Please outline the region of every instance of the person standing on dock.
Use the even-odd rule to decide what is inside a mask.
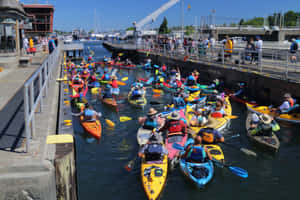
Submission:
[[[56,47],[55,45],[54,36],[53,36],[49,39],[48,46],[49,54],[51,54]]]
[[[296,63],[297,57],[296,59],[296,54],[298,49],[298,45],[294,37],[291,41],[292,41],[290,48],[291,59],[291,63]]]
[[[229,57],[227,58],[231,59],[231,57],[233,49],[233,43],[231,39],[230,39],[228,35],[226,35],[225,51],[225,57]]]
[[[257,52],[257,65],[259,65],[261,63],[262,55],[263,42],[260,37],[261,36],[256,36],[256,39],[255,48]]]

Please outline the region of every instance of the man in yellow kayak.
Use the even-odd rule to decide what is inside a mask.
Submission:
[[[207,120],[205,116],[203,116],[203,112],[201,108],[198,108],[195,113],[195,114],[192,118],[189,123],[190,123],[190,126],[200,127],[207,123]]]
[[[140,150],[138,154],[139,157],[143,157],[144,154],[145,156],[145,160],[148,162],[157,163],[155,162],[160,162],[163,160],[163,156],[166,155],[168,155],[168,151],[162,143],[162,138],[160,138],[158,133],[153,133],[151,137],[149,139],[148,143],[143,146]]]
[[[157,112],[154,108],[150,108],[148,112],[147,117],[142,117],[138,120],[140,124],[143,124],[143,128],[146,129],[150,130],[157,129],[164,123],[164,119],[157,116]]]
[[[194,139],[194,144],[191,144],[186,147],[185,152],[181,157],[182,158],[186,158],[186,161],[194,163],[202,163],[206,161],[206,159],[212,160],[212,156],[211,155],[206,147],[202,147],[202,140],[201,136],[196,136],[195,141]]]
[[[211,144],[220,142],[224,142],[224,138],[218,130],[214,129],[214,124],[212,120],[213,119],[209,119],[207,124],[206,125],[205,124],[206,128],[202,128],[197,134],[197,136],[201,136],[202,139],[204,144]]]
[[[276,114],[280,115],[280,114],[288,112],[290,109],[291,108],[295,105],[295,100],[292,98],[290,93],[286,93],[285,95],[284,93],[284,102],[277,108],[271,108],[272,113],[273,112],[276,112]]]

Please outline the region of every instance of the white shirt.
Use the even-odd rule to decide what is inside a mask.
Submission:
[[[279,109],[282,111],[287,111],[290,107],[290,105],[288,101],[284,101],[282,105],[280,105]]]
[[[255,46],[257,50],[261,52],[262,50],[263,45],[263,41],[262,40],[258,40],[258,42],[257,40]]]

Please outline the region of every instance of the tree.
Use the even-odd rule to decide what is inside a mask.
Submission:
[[[239,23],[239,26],[242,26],[244,23],[244,19],[241,19]]]
[[[128,27],[126,30],[127,31],[136,29],[133,27]]]
[[[170,33],[170,30],[168,28],[168,22],[165,16],[163,20],[163,21],[160,26],[159,29],[159,34],[166,34]]]
[[[190,25],[191,26],[186,26],[185,29],[186,30],[185,34],[189,36],[190,35],[194,33],[195,31],[195,27]]]

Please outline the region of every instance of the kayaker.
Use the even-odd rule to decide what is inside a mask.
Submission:
[[[226,113],[224,109],[224,102],[220,99],[218,98],[216,101],[216,105],[212,108],[211,115],[211,117],[216,118],[222,118],[227,115],[226,114]]]
[[[102,77],[101,76],[101,80],[105,81],[109,81],[110,80],[110,76],[107,71],[104,71],[104,73]]]
[[[192,73],[188,76],[188,77],[185,84],[187,86],[194,86],[196,83],[196,81]]]
[[[290,110],[290,108],[294,106],[295,104],[295,100],[292,98],[290,93],[286,93],[285,95],[284,93],[284,102],[277,108],[272,108],[271,110],[272,112],[276,112],[279,115],[286,112]]]
[[[104,55],[103,62],[107,63],[108,61],[107,57],[105,56]]]
[[[158,133],[153,133],[149,139],[148,143],[143,146],[140,150],[138,154],[139,157],[143,157],[144,154],[145,156],[145,160],[149,162],[162,161],[164,155],[168,155],[168,153],[167,149],[163,146],[162,142],[162,138],[160,137]]]
[[[253,122],[253,117],[252,115],[252,120],[250,129],[251,131],[249,132],[253,135],[259,135],[268,136],[272,136],[273,132],[273,131],[277,131],[281,129],[280,128],[278,124],[272,119],[274,118],[266,114],[263,114],[259,116],[259,121],[255,120]]]
[[[92,55],[91,54],[88,58],[88,63],[94,62],[93,61]]]
[[[80,113],[72,113],[73,116],[84,116],[84,121],[91,122],[93,122],[97,120],[97,116],[99,119],[102,115],[101,112],[97,112],[93,110],[92,109],[88,103],[86,103],[85,106],[82,106],[81,111]]]
[[[207,89],[218,89],[219,83],[220,85],[219,79],[215,78],[217,79],[214,79],[212,84],[207,87]]]
[[[203,116],[203,112],[201,108],[198,108],[196,112],[195,113],[195,114],[190,121],[190,126],[199,127],[200,127],[207,123],[207,120],[205,116]]]
[[[193,144],[188,145],[185,149],[185,153],[180,157],[182,158],[186,158],[184,159],[188,162],[198,163],[202,163],[207,161],[207,159],[212,160],[212,157],[207,148],[202,146],[202,137],[197,135],[195,139]]]
[[[203,143],[207,144],[211,144],[220,142],[224,142],[224,138],[218,130],[214,129],[214,124],[213,119],[208,119],[208,122],[203,126],[206,126],[206,128],[202,128],[197,134],[197,136],[201,136],[203,141]]]
[[[163,64],[161,68],[161,71],[165,73],[167,72],[167,68],[165,64]]]
[[[168,130],[168,135],[184,134],[187,133],[187,126],[181,119],[179,112],[175,111],[171,114],[171,115],[167,117],[167,120],[165,124],[158,132],[165,130]]]
[[[103,94],[102,98],[105,99],[109,98],[113,98],[112,92],[111,85],[107,84],[105,88],[105,89],[102,94]]]
[[[173,97],[171,105],[172,104],[174,104],[174,106],[176,109],[180,108],[184,108],[186,104],[185,104],[184,100],[180,94],[181,93],[178,93]]]
[[[138,120],[140,124],[143,124],[143,128],[146,129],[150,130],[157,129],[160,127],[164,120],[164,119],[161,118],[156,116],[157,112],[154,108],[150,108],[147,114],[147,117],[142,117],[138,119],[140,120]]]
[[[229,95],[229,96],[233,95],[241,99],[245,99],[247,98],[246,85],[244,82],[240,82],[239,84],[238,82],[239,89],[238,91],[234,93]]]
[[[139,87],[141,86],[135,86],[137,87],[133,87],[132,90],[130,99],[134,99],[132,100],[136,99],[139,99],[144,93],[143,88]]]
[[[132,89],[134,87],[138,87],[136,86],[143,88],[144,85],[142,85],[144,84],[140,82],[142,81],[138,79],[138,80],[131,85]]]
[[[120,89],[119,91],[117,77],[116,76],[112,76],[111,86],[112,90],[111,88],[112,92],[112,94],[115,95],[119,95]]]

